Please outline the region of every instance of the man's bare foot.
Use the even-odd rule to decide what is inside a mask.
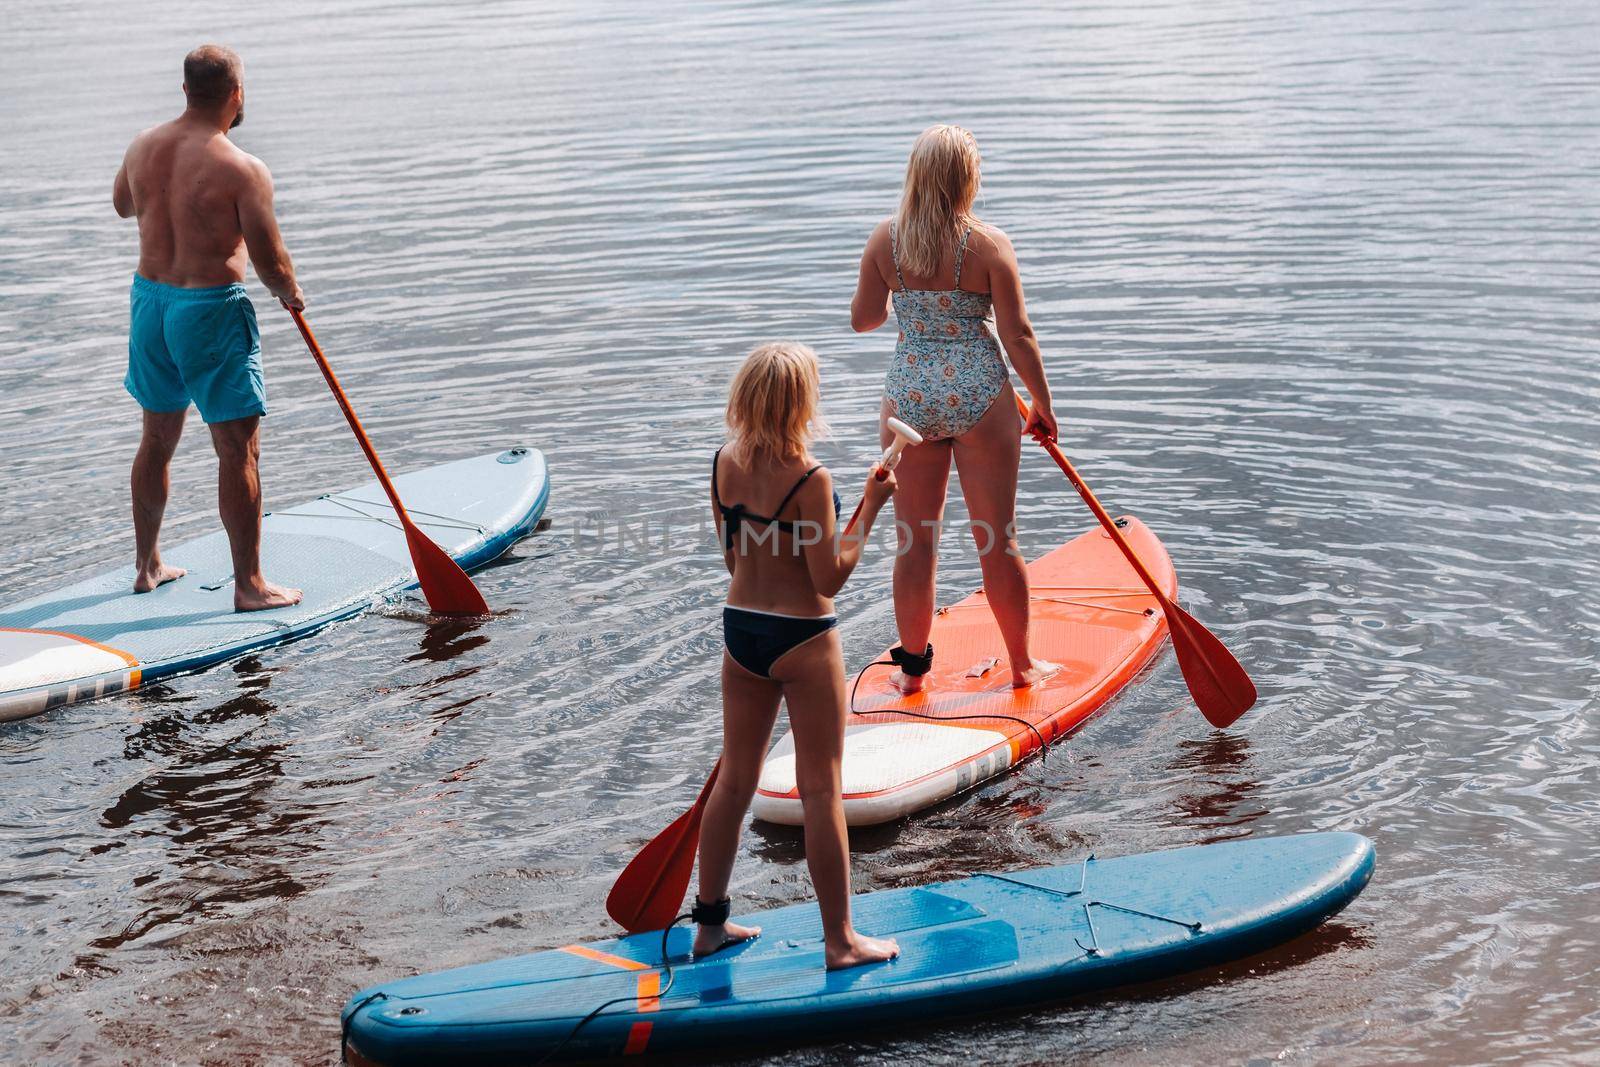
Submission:
[[[852,931],[848,943],[839,950],[829,945],[825,954],[827,970],[835,970],[890,960],[899,957],[898,943],[891,939],[872,938]]]
[[[262,580],[247,586],[235,582],[235,612],[257,611],[290,606],[299,603],[302,598],[302,590],[279,586]]]
[[[699,957],[709,955],[727,947],[752,939],[761,933],[761,927],[748,927],[729,922],[718,926],[702,925],[698,927],[692,949],[692,956]]]
[[[1025,671],[1013,674],[1013,688],[1024,688],[1045,681],[1059,673],[1062,669],[1060,664],[1042,660],[1033,660],[1033,666]]]
[[[890,682],[904,695],[910,695],[921,691],[924,687],[925,675],[909,675],[902,671],[896,671],[891,677]]]
[[[186,574],[186,569],[158,563],[146,568],[140,569],[135,578],[133,589],[136,594],[149,592],[162,585],[182,577]]]

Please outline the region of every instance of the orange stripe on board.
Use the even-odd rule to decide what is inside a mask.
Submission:
[[[582,945],[561,946],[560,950],[591,960],[627,970],[650,970],[649,965],[614,955]]]
[[[638,976],[636,997],[637,999],[636,1010],[640,1012],[653,1012],[659,1010],[659,1001],[658,997],[661,987],[659,972],[652,970]]]
[[[57,631],[19,628],[0,627],[0,632],[6,632],[40,634],[65,638],[91,646],[121,658],[130,667],[139,667],[139,661],[127,652],[92,640],[75,634]]]
[[[627,1042],[624,1049],[624,1055],[630,1056],[642,1054],[646,1049],[653,1026],[652,1022],[637,1022],[632,1025]]]

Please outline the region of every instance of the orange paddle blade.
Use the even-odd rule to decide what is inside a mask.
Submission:
[[[614,884],[606,903],[607,913],[630,933],[664,929],[677,918],[685,898],[697,851],[699,831],[705,805],[720,770],[720,759],[714,767],[694,804],[647,844],[625,868]]]
[[[1216,636],[1175,603],[1168,601],[1162,605],[1181,672],[1196,704],[1211,725],[1218,728],[1227,728],[1247,711],[1257,700],[1257,690],[1244,668]]]
[[[461,567],[413,523],[408,514],[318,342],[300,310],[285,304],[325,380],[394,509],[403,529],[421,588],[431,610],[439,614],[456,615],[486,615],[490,610],[480,592]]]
[[[487,615],[490,609],[480,591],[457,562],[406,518],[405,534],[424,597],[434,612],[447,615]]]
[[[1054,441],[1040,438],[1038,442],[1058,465],[1158,602],[1166,619],[1180,669],[1197,707],[1213,726],[1223,728],[1235,722],[1257,700],[1257,690],[1245,670],[1218,638],[1179,606],[1167,598],[1127,542],[1113,520]],[[1019,394],[1016,399],[1019,412],[1025,423],[1029,414],[1028,405]]]

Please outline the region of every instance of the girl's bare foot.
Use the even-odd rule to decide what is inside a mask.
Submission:
[[[1062,668],[1060,664],[1042,660],[1033,660],[1030,668],[1021,672],[1013,672],[1013,688],[1024,688],[1047,680],[1060,672]]]
[[[899,957],[898,943],[891,939],[872,938],[852,931],[846,944],[837,950],[831,944],[825,951],[826,966],[827,970],[835,970],[890,960]]]
[[[182,577],[186,574],[186,569],[158,563],[141,569],[136,576],[133,588],[135,593],[146,593],[162,585]]]
[[[697,930],[692,949],[692,955],[696,958],[709,955],[722,949],[752,939],[761,933],[761,927],[748,927],[729,922],[718,926],[700,925]]]
[[[247,586],[235,583],[235,612],[257,611],[289,606],[299,603],[302,598],[302,590],[276,585],[262,580]]]
[[[924,688],[925,675],[909,675],[902,671],[896,671],[891,677],[890,681],[902,694],[909,695],[919,692]]]

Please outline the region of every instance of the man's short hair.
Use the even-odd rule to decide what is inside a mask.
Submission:
[[[219,45],[207,44],[196,48],[184,58],[184,86],[189,100],[200,103],[215,104],[225,101],[241,83],[242,65],[240,58],[233,50]]]

